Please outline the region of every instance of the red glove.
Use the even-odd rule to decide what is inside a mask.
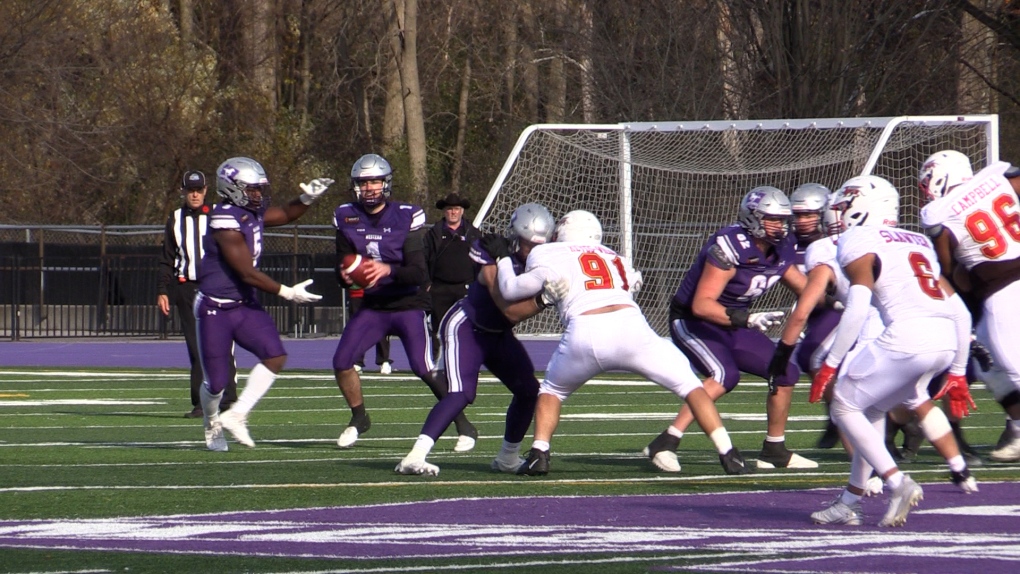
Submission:
[[[809,400],[810,403],[815,403],[821,400],[826,389],[836,376],[837,372],[835,367],[823,364],[813,379],[810,391]]]
[[[970,409],[978,410],[969,392],[969,387],[965,375],[960,375],[948,374],[946,378],[946,382],[933,398],[935,401],[945,396],[948,397],[949,408],[951,416],[956,419],[961,419],[969,415]]]

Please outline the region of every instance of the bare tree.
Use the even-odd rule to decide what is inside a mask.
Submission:
[[[388,13],[396,23],[399,33],[390,37],[390,45],[399,67],[406,129],[408,153],[410,160],[413,191],[412,201],[420,204],[426,202],[428,190],[426,138],[418,69],[417,52],[417,21],[418,7],[417,0],[384,0],[388,5]],[[402,19],[396,5],[403,5]]]

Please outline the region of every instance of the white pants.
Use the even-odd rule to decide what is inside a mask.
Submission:
[[[1001,371],[1000,376],[992,375],[985,381],[998,400],[1015,390],[1020,390],[1020,323],[1017,319],[1020,314],[1020,280],[1000,290],[984,301],[984,314],[976,329],[977,339],[991,351],[995,364],[993,371]],[[1011,384],[1007,385],[1006,380]]]
[[[629,308],[609,313],[577,316],[571,319],[548,365],[545,379],[541,385],[541,393],[552,394],[564,400],[587,381],[605,371],[616,370],[638,374],[668,389],[683,399],[693,390],[702,387],[701,379],[694,373],[688,360],[672,342],[659,336],[649,325],[638,308]]]

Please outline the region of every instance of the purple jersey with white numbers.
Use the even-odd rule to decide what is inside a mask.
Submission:
[[[748,309],[754,301],[766,293],[782,276],[795,261],[795,239],[792,234],[787,235],[779,244],[764,254],[740,225],[731,225],[718,231],[706,242],[693,265],[686,274],[671,302],[674,307],[690,308],[697,286],[706,265],[711,264],[724,269],[736,268],[736,274],[728,283],[719,297],[718,302],[727,308]]]
[[[223,258],[219,246],[214,237],[215,232],[221,230],[231,230],[241,232],[252,256],[253,266],[257,267],[262,252],[263,216],[228,203],[214,204],[209,217],[208,232],[203,239],[204,253],[199,274],[199,289],[205,296],[237,301],[255,301],[256,288],[243,282],[237,274]]]
[[[404,246],[409,234],[422,229],[425,223],[425,214],[420,206],[389,200],[386,205],[378,214],[368,214],[359,202],[342,204],[335,209],[333,223],[338,235],[338,246],[345,241],[354,252],[375,260],[394,265],[402,265],[404,261]],[[366,307],[386,310],[427,309],[429,304],[421,285],[396,284],[391,276],[382,279],[373,287],[365,290],[364,303]]]
[[[472,324],[485,331],[496,332],[510,330],[515,324],[509,321],[493,300],[487,287],[476,280],[469,285],[468,292],[463,306],[465,313]],[[469,256],[476,265],[476,276],[479,267],[486,265],[495,265],[496,262],[489,253],[482,249],[477,239],[471,246]],[[524,269],[524,263],[520,262],[516,255],[512,256],[515,273],[520,274]]]

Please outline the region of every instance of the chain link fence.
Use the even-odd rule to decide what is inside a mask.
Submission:
[[[0,339],[75,337],[146,337],[163,338],[182,335],[176,310],[165,318],[156,306],[158,261],[163,235],[163,226],[26,226],[0,225]],[[281,283],[292,284],[308,278],[315,279],[311,290],[324,296],[315,304],[296,305],[273,295],[260,294],[262,304],[274,319],[281,334],[299,337],[338,335],[346,324],[346,293],[336,282],[334,271],[334,229],[327,225],[294,225],[266,229],[260,269]]]

